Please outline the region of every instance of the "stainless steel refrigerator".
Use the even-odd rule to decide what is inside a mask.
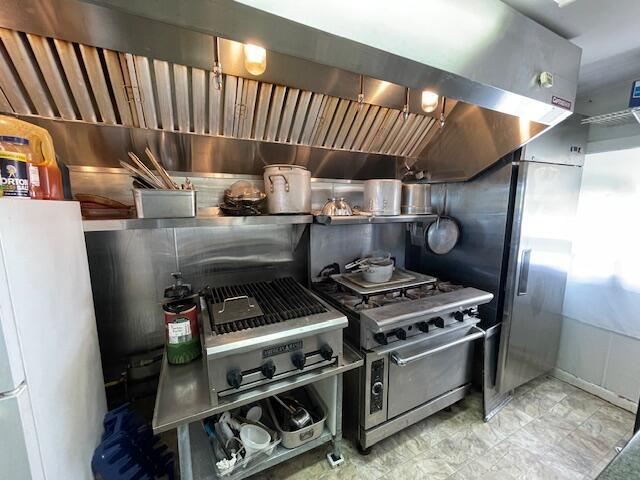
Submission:
[[[93,478],[90,467],[92,454],[100,439],[106,403],[86,250],[78,202],[63,202],[0,198],[0,479],[43,479],[52,480]]]
[[[435,255],[422,245],[410,246],[407,267],[458,283],[477,287],[494,294],[494,301],[480,307],[481,326],[487,332],[483,359],[477,359],[476,365],[484,367],[476,375],[478,384],[482,383],[484,391],[485,417],[490,418],[509,400],[511,391],[518,386],[555,367],[561,327],[561,312],[571,245],[568,231],[577,206],[588,130],[580,124],[581,117],[574,114],[562,123],[532,141],[523,148],[506,156],[490,168],[470,181],[432,185],[432,201],[436,211],[442,211],[446,192],[446,212],[459,222],[462,233],[458,245],[447,255]]]
[[[554,368],[556,363],[562,323],[562,307],[571,253],[572,228],[578,203],[587,137],[586,128],[580,125],[580,116],[574,115],[557,127],[526,145],[517,168],[517,178],[512,188],[514,193],[506,280],[500,344],[496,380],[496,390],[503,394]]]

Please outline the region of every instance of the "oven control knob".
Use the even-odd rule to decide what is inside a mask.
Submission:
[[[306,357],[304,353],[300,351],[299,351],[292,353],[291,360],[294,366],[301,370],[304,368],[306,361]]]
[[[241,385],[243,378],[242,372],[238,369],[232,369],[234,370],[230,370],[227,374],[227,381],[230,386],[236,389],[238,389]]]
[[[373,383],[372,388],[371,390],[372,394],[376,396],[381,394],[383,389],[383,383],[380,381],[378,381]]]
[[[464,313],[460,311],[457,311],[453,313],[453,314],[454,319],[460,322],[464,321]]]
[[[429,324],[426,322],[421,322],[417,324],[419,330],[424,333],[428,333],[429,329]]]
[[[323,359],[328,361],[332,359],[333,355],[333,350],[331,346],[327,344],[324,344],[320,349],[320,355],[321,355]]]
[[[374,335],[374,339],[378,344],[383,345],[387,345],[388,343],[387,338],[385,333],[375,333]]]
[[[407,337],[406,331],[404,329],[400,328],[399,328],[395,330],[395,336],[400,340],[405,340]]]
[[[274,362],[270,360],[265,363],[261,366],[261,371],[265,378],[272,379],[275,373],[276,369]]]

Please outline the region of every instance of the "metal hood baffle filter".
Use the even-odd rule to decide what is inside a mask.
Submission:
[[[571,113],[576,92],[580,49],[498,1],[489,0],[479,5],[463,0],[460,7],[441,1],[425,5],[397,4],[390,18],[399,13],[412,25],[427,8],[462,22],[473,9],[475,28],[464,32],[468,41],[460,41],[461,31],[435,35],[432,29],[405,28],[389,37],[353,27],[359,22],[345,20],[355,13],[336,0],[333,9],[346,21],[330,22],[329,7],[308,16],[307,6],[289,2],[194,0],[193,9],[182,9],[174,2],[161,0],[152,9],[143,2],[50,0],[48,10],[40,9],[37,0],[7,0],[0,7],[0,111],[40,118],[145,129],[157,132],[146,139],[161,139],[166,132],[224,138],[208,146],[222,156],[250,141],[258,142],[256,155],[267,163],[283,163],[270,157],[264,143],[285,145],[289,163],[305,164],[312,153],[299,147],[364,153],[363,160],[371,164],[394,157],[408,159],[407,166],[429,172],[432,182],[467,180]],[[242,42],[253,39],[267,47],[267,68],[259,77],[244,68]],[[421,106],[421,92],[427,88],[441,96],[436,109],[426,115]],[[104,158],[91,159],[92,166],[114,166],[108,152]],[[530,79],[552,77],[553,85],[536,83]],[[86,18],[101,18],[90,29],[86,29]],[[534,59],[529,53],[533,43],[539,53]],[[185,159],[185,169],[193,168],[193,159]],[[429,44],[432,48],[415,50],[417,44]],[[213,44],[220,45],[217,57]],[[490,28],[500,28],[500,35]]]

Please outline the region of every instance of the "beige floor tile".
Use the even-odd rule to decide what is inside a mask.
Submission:
[[[599,410],[582,423],[577,429],[587,432],[593,436],[601,439],[607,447],[612,448],[621,440],[626,438],[630,434],[632,429],[631,424],[626,424],[610,416]]]
[[[431,448],[421,456],[417,457],[418,462],[424,459],[437,460],[442,460],[454,468],[457,469],[469,461],[487,452],[492,447],[480,438],[471,430],[467,430],[445,439]]]
[[[473,393],[447,411],[442,411],[398,433],[374,446],[369,456],[359,454],[353,442],[346,439],[343,443],[344,466],[331,470],[324,456],[329,447],[321,447],[265,472],[259,480],[402,480],[406,479],[453,480],[555,480],[579,480],[593,478],[606,466],[616,453],[614,447],[625,443],[632,433],[634,415],[551,377],[543,376],[516,390],[515,399],[487,423],[482,420],[482,397],[478,392]]]
[[[569,393],[573,393],[576,389],[563,382],[552,377],[546,377],[539,385],[534,388],[535,391],[546,396],[553,401],[558,402],[564,399]]]
[[[441,460],[426,458],[416,459],[417,465],[423,473],[425,478],[432,480],[444,479],[450,477],[455,471],[455,469],[445,461]],[[401,480],[402,476],[394,479],[395,480]]]
[[[606,403],[598,410],[603,414],[628,426],[632,429],[635,419],[635,415],[632,413],[623,409],[608,403]]]
[[[498,436],[506,437],[534,419],[511,404],[507,404],[500,412],[487,422],[495,431]]]
[[[548,413],[549,411],[558,401],[556,400],[557,396],[553,394],[550,395],[543,391],[536,389],[534,389],[521,396],[514,398],[511,403],[514,407],[533,418],[539,417]]]
[[[444,479],[450,474],[442,474],[445,476],[431,476],[427,477],[416,462],[408,462],[401,465],[397,466],[384,476],[381,478],[384,480],[423,480],[426,478],[432,478],[436,480]]]

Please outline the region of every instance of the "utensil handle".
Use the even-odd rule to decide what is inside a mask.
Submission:
[[[289,192],[290,188],[289,183],[286,177],[282,174],[273,174],[275,175],[270,175],[268,176],[270,183],[270,190],[272,194],[274,191],[274,186],[273,177],[280,177],[284,180],[285,184],[285,192]]]
[[[217,312],[220,313],[224,313],[226,306],[227,302],[237,301],[242,300],[246,300],[248,308],[253,308],[256,306],[249,301],[249,297],[245,295],[242,296],[232,297],[224,299],[222,309]]]
[[[402,357],[396,352],[392,352],[390,356],[392,361],[399,366],[405,366],[432,355],[462,344],[481,338],[485,336],[485,331],[474,325],[471,329],[475,331],[475,332],[452,342],[434,348],[408,357]]]
[[[518,280],[517,296],[522,296],[527,294],[530,262],[530,260],[532,249],[527,249],[522,251],[521,255],[520,270]]]
[[[273,395],[272,398],[273,398],[290,413],[292,414],[295,413],[295,409],[292,407],[284,403],[277,395]]]

